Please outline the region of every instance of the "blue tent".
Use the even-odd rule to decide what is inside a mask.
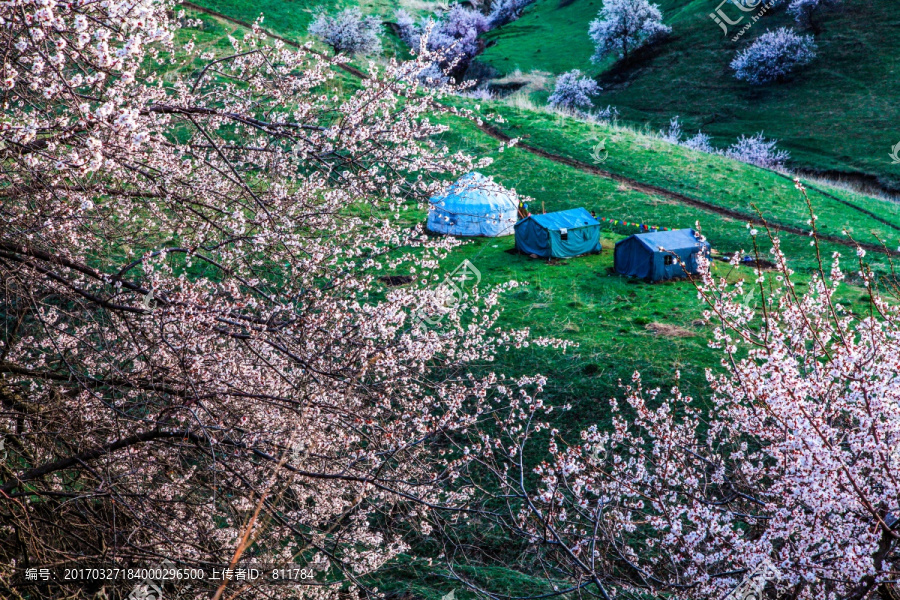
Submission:
[[[614,260],[616,272],[625,275],[639,277],[654,281],[665,280],[685,276],[685,269],[690,274],[696,274],[698,269],[697,257],[700,252],[708,254],[711,246],[706,242],[700,240],[696,232],[690,228],[681,230],[661,231],[633,235],[617,243],[615,247]]]
[[[460,236],[481,236],[494,237],[513,234],[513,228],[518,217],[517,207],[518,201],[516,195],[479,173],[474,172],[466,175],[450,186],[445,195],[431,198],[427,224],[428,230],[435,233]]]
[[[562,258],[600,251],[599,237],[600,233],[600,224],[584,207],[551,213],[532,215],[515,224],[515,247],[521,252],[542,257]]]

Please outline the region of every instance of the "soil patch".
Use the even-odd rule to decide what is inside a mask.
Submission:
[[[680,338],[694,337],[696,333],[687,329],[675,325],[653,322],[646,325],[646,329],[657,335]]]
[[[409,284],[410,283],[415,280],[415,276],[401,275],[395,275],[393,276],[384,276],[378,277],[378,281],[379,281],[385,284],[389,287],[395,287]]]

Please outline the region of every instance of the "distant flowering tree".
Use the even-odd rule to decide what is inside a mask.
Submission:
[[[361,578],[405,550],[411,529],[427,530],[424,513],[460,507],[470,493],[450,485],[469,459],[452,439],[493,409],[483,403],[500,384],[496,375],[465,375],[524,338],[524,334],[495,332],[499,289],[469,289],[450,304],[437,262],[457,243],[452,238],[431,238],[398,219],[403,208],[421,206],[444,187],[439,176],[463,173],[490,162],[447,150],[438,140],[447,127],[433,122],[441,90],[420,87],[414,76],[434,61],[429,53],[373,71],[357,90],[340,98],[321,92],[336,73],[336,61],[271,40],[255,28],[218,55],[176,43],[170,3],[151,0],[33,3],[16,0],[0,4],[1,81],[0,160],[0,432],[6,454],[0,464],[0,593],[5,598],[51,599],[84,597],[83,581],[60,580],[16,590],[21,565],[150,566],[164,556],[185,567],[230,565],[238,558],[310,568],[316,581],[249,591],[220,588],[229,582],[191,581],[198,598],[324,599],[374,595]],[[378,279],[388,271],[418,278],[408,287],[385,289]],[[136,582],[118,579],[104,588],[111,597],[125,597]],[[440,328],[424,327],[415,315],[439,316]]]
[[[731,63],[731,68],[734,69],[736,78],[755,85],[762,85],[785,80],[799,68],[808,64],[816,58],[817,47],[812,36],[801,35],[788,28],[780,28],[762,35],[747,48],[738,53]]]
[[[589,34],[596,47],[592,60],[598,62],[611,53],[623,58],[627,58],[634,51],[646,45],[653,43],[671,33],[671,28],[662,23],[662,14],[657,5],[651,4],[646,0],[605,0],[597,19],[590,23]]]
[[[560,75],[557,79],[553,93],[548,97],[548,104],[556,108],[572,110],[586,110],[592,106],[592,97],[597,95],[601,90],[600,86],[591,78],[583,75],[580,70],[576,69]]]
[[[478,11],[456,4],[436,22],[424,22],[419,24],[404,10],[398,10],[396,18],[401,37],[416,52],[426,51],[442,55],[438,65],[446,73],[458,79],[462,77],[472,60],[479,50],[478,36],[490,29],[487,17]]]
[[[812,29],[814,33],[819,33],[821,28],[817,18],[819,12],[826,8],[837,6],[842,0],[792,0],[788,8],[788,12],[792,14],[799,25]]]
[[[397,9],[395,12],[395,20],[401,39],[414,49],[412,50],[417,50],[419,45],[418,38],[421,32],[415,19],[406,9]]]
[[[458,4],[445,13],[441,21],[440,32],[455,39],[463,39],[475,32],[478,34],[483,33],[489,30],[489,23],[485,15],[478,11],[473,9],[468,9]]]
[[[682,395],[676,373],[669,389],[646,389],[638,372],[624,387],[625,401],[610,400],[613,427],[590,427],[574,440],[551,428],[547,460],[531,471],[520,459],[534,452],[535,434],[549,428],[537,390],[522,398],[502,421],[503,434],[486,441],[496,450],[486,467],[502,485],[501,499],[511,503],[506,525],[530,545],[529,556],[602,598],[656,595],[687,600],[745,598],[857,600],[896,597],[900,541],[900,314],[896,300],[880,298],[877,281],[858,248],[854,275],[870,293],[866,310],[852,310],[837,299],[845,278],[837,253],[811,278],[806,292],[799,290],[777,237],[768,256],[776,268],[733,283],[711,277],[705,256],[697,291],[708,307],[705,319],[715,325],[713,347],[721,354],[721,369],[706,372],[712,394],[704,401]],[[812,242],[818,252],[814,217],[811,213]],[[751,232],[756,263],[763,258]],[[739,252],[730,261],[735,268],[742,260]],[[745,301],[754,293],[756,306]]]
[[[491,6],[490,12],[488,15],[488,24],[490,29],[494,29],[513,21],[519,18],[524,8],[536,0],[495,0]]]
[[[427,87],[442,87],[450,84],[450,78],[440,66],[440,62],[433,62],[421,70],[415,73],[415,77],[420,84]]]
[[[381,20],[374,16],[364,16],[359,8],[353,7],[344,10],[334,16],[319,14],[309,28],[309,33],[318,38],[333,48],[336,53],[357,54],[374,54],[381,50],[381,42],[379,36],[382,25]]]
[[[724,153],[728,158],[770,169],[782,169],[786,161],[790,159],[790,154],[786,151],[776,149],[777,140],[767,140],[760,131],[752,137],[741,136],[736,143],[729,147]]]

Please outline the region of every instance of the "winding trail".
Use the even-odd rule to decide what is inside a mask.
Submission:
[[[215,17],[249,29],[253,29],[253,24],[224,14],[220,12],[199,5],[187,0],[179,2],[180,5],[202,13],[210,15]],[[289,46],[299,49],[303,49],[316,55],[323,56],[323,54],[311,48],[307,48],[302,44],[284,37],[261,27],[258,29],[266,34],[266,36],[279,40]],[[349,65],[343,64],[336,65],[346,72],[361,79],[367,78],[367,75],[362,71]]]
[[[594,175],[600,176],[626,185],[645,194],[662,196],[673,200],[727,217],[768,227],[772,229],[807,237],[811,235],[811,230],[769,220],[753,215],[730,209],[657,186],[640,182],[634,179],[605,170],[579,160],[549,152],[543,149],[519,141],[515,146],[538,156],[582,171]],[[887,249],[883,246],[876,244],[857,242],[838,236],[817,233],[819,239],[854,248],[858,246],[870,251],[891,255],[900,255],[900,252]],[[477,125],[480,130],[494,138],[505,143],[511,142],[512,138],[493,126],[483,123]],[[820,193],[824,194],[885,224],[899,230],[900,228],[886,221],[866,210],[855,206],[848,202],[816,189]],[[789,177],[781,175],[791,181]]]
[[[548,160],[597,176],[613,180],[645,194],[661,196],[672,200],[726,217],[767,227],[773,230],[809,237],[811,230],[775,221],[767,220],[757,215],[753,215],[730,209],[676,192],[608,171],[576,159],[553,153],[538,147],[520,141],[516,142],[515,147]],[[818,239],[853,248],[860,247],[866,250],[891,256],[900,256],[900,251],[893,251],[882,245],[854,241],[840,236],[818,233]],[[193,10],[251,29],[253,24],[237,19],[187,0],[183,0],[180,4]],[[900,227],[880,217],[869,211],[817,188],[803,184],[811,189],[896,230],[900,231]],[[504,143],[509,143],[513,138],[492,125],[483,122],[475,124],[484,134]],[[301,48],[321,56],[321,53],[263,28],[258,28],[268,36],[277,39],[294,48]],[[339,68],[356,77],[364,79],[368,76],[360,70],[347,64],[337,64]],[[790,177],[774,171],[770,171],[791,181]]]
[[[805,187],[815,191],[824,196],[834,200],[875,220],[895,230],[900,231],[900,226],[889,221],[864,208],[857,206],[850,202],[840,198],[816,186],[804,182]],[[763,169],[777,175],[778,176],[788,180],[793,181],[791,177],[780,172]]]

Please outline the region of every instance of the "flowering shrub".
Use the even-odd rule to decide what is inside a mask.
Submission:
[[[680,143],[684,146],[693,150],[708,153],[716,153],[716,149],[712,145],[710,136],[699,131],[696,135]]]
[[[548,563],[569,581],[583,582],[602,598],[654,595],[693,600],[735,597],[849,600],[896,595],[897,543],[900,451],[900,310],[895,302],[881,298],[860,247],[854,274],[871,294],[867,310],[855,312],[836,299],[845,278],[837,254],[811,278],[806,293],[799,290],[776,237],[769,257],[777,267],[733,284],[712,278],[705,257],[698,292],[708,307],[705,318],[715,326],[713,347],[721,353],[721,371],[707,371],[712,393],[707,402],[683,396],[676,385],[667,390],[644,388],[639,372],[624,386],[625,402],[609,401],[614,418],[611,430],[590,427],[573,440],[552,429],[548,458],[533,471],[541,481],[533,485],[520,460],[536,432],[546,428],[545,410],[533,396],[509,416],[489,469],[503,485],[502,498],[523,498],[507,516],[507,524],[531,544],[532,559]],[[761,259],[755,229],[750,231],[757,264]],[[745,302],[754,292],[760,303],[758,311]],[[740,252],[731,260],[734,268],[742,262]],[[809,212],[815,246],[815,217]],[[743,581],[741,592],[728,596]]]
[[[757,85],[761,85],[785,80],[799,68],[815,60],[817,47],[812,37],[797,34],[793,29],[780,28],[774,31],[767,32],[754,41],[752,45],[738,53],[731,63],[731,68],[735,70],[735,78]]]
[[[414,76],[435,60],[427,51],[408,64],[390,63],[343,98],[321,93],[335,74],[335,62],[303,49],[292,50],[255,29],[218,56],[174,43],[168,4],[149,0],[34,3],[14,0],[0,5],[4,117],[0,122],[3,176],[0,180],[0,431],[8,455],[0,465],[0,576],[7,596],[14,565],[59,563],[80,566],[95,556],[145,567],[166,556],[183,566],[228,565],[242,554],[261,562],[307,565],[316,572],[316,585],[304,585],[304,599],[376,594],[360,580],[406,549],[408,528],[427,530],[425,512],[458,507],[469,494],[448,484],[470,459],[446,441],[485,415],[484,402],[502,378],[465,376],[471,365],[489,363],[500,349],[523,343],[524,332],[494,333],[500,289],[471,289],[454,304],[437,285],[439,260],[457,243],[451,238],[430,238],[398,221],[401,210],[419,207],[444,188],[440,177],[487,165],[437,143],[446,127],[433,122],[440,90],[420,88]],[[24,591],[28,598],[83,597],[82,582],[59,580]],[[378,276],[398,272],[417,279],[411,286],[383,291]],[[110,597],[125,597],[135,582],[117,580],[105,588]],[[297,586],[273,586],[265,598],[297,598]],[[440,329],[420,327],[412,315],[441,315]],[[171,63],[165,78],[153,70]]]
[[[619,116],[619,112],[617,108],[607,104],[605,108],[590,112],[583,115],[583,118],[589,122],[606,123],[615,122]]]
[[[381,29],[381,20],[374,16],[364,16],[359,8],[354,7],[345,9],[335,16],[331,17],[320,13],[309,27],[309,33],[318,38],[333,48],[335,52],[351,54],[373,54],[379,52],[381,48],[381,43],[378,36]]]
[[[610,54],[615,54],[620,57],[627,58],[629,54],[646,45],[654,43],[670,33],[672,29],[662,23],[662,15],[657,4],[651,4],[646,0],[606,0],[596,20],[590,22],[589,35],[597,47],[591,60],[598,62]]]
[[[562,75],[557,78],[553,93],[548,97],[548,103],[553,107],[571,110],[583,110],[592,107],[591,97],[596,96],[602,90],[594,80],[583,75],[580,70],[575,69]]]
[[[784,163],[790,158],[790,154],[786,151],[776,149],[777,141],[764,139],[762,131],[751,137],[742,136],[732,145],[724,151],[717,149],[712,145],[710,136],[699,131],[695,136],[683,140],[684,135],[679,117],[675,116],[671,119],[667,128],[658,132],[659,138],[670,143],[680,145],[697,151],[726,156],[731,159],[756,165],[763,168],[779,170],[784,169]]]
[[[751,137],[741,136],[736,143],[729,147],[724,153],[727,157],[768,169],[783,169],[785,161],[791,157],[787,151],[776,150],[777,140],[768,140],[763,137],[764,133],[760,132]]]
[[[496,99],[493,93],[486,87],[469,90],[462,93],[463,96],[477,100],[482,101],[491,101]]]
[[[678,116],[676,116],[671,119],[668,128],[660,132],[660,137],[667,142],[675,144],[679,144],[683,135],[681,123]]]

